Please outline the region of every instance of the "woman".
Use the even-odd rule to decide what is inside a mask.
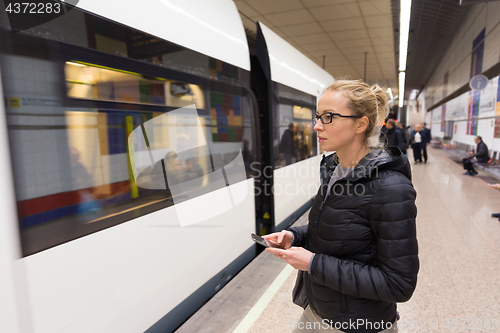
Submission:
[[[395,303],[408,301],[414,292],[419,265],[415,223],[417,210],[415,204],[416,193],[411,182],[410,163],[398,148],[382,149],[370,145],[369,137],[378,137],[379,123],[385,119],[387,107],[386,97],[380,87],[371,87],[360,81],[337,81],[325,91],[319,101],[317,114],[312,118],[322,150],[336,152],[322,159],[322,185],[313,202],[309,217],[309,224],[264,236],[268,240],[282,245],[286,250],[272,248],[266,249],[299,270],[298,284],[294,290],[294,301],[306,309],[293,332],[397,332],[396,321],[398,317]],[[329,324],[336,329],[325,329],[325,323]],[[309,327],[316,329],[301,329]]]
[[[424,146],[426,141],[424,136],[425,135],[420,125],[415,125],[414,130],[411,135],[412,137],[412,147],[415,163],[422,162],[422,154],[423,144]]]

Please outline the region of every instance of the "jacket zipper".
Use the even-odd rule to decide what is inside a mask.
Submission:
[[[346,318],[346,314],[347,310],[346,311],[347,305],[347,301],[345,296],[341,292],[341,318],[345,319]]]
[[[325,204],[326,199],[322,201],[320,205],[319,210],[317,217],[315,221],[315,225],[317,225],[321,214],[324,206]]]
[[[308,293],[311,297],[311,304],[314,311],[317,312],[317,309],[311,287],[310,280],[309,276],[306,275],[307,279],[308,280],[303,282],[307,282],[306,285],[307,290],[308,288]],[[308,301],[310,300],[307,297],[307,295],[306,293],[306,297]]]

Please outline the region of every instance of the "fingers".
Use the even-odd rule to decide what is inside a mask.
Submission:
[[[272,233],[274,234],[263,235],[262,237],[267,240],[272,240],[277,238],[277,237],[276,233]]]
[[[277,239],[277,243],[280,244],[281,244],[282,240],[283,242],[284,235],[284,231],[283,231],[279,233]]]
[[[282,250],[277,248],[273,248],[269,247],[270,248],[266,248],[265,251],[272,253],[279,256],[282,255],[286,255],[286,250]]]

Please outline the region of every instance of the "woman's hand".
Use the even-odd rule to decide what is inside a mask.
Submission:
[[[500,184],[498,183],[496,184],[490,184],[491,187],[495,189],[500,190]]]
[[[301,247],[292,247],[287,250],[283,250],[275,248],[266,248],[265,251],[273,253],[277,257],[279,257],[285,261],[293,267],[293,268],[304,271],[308,271],[311,258],[313,253]]]
[[[281,232],[269,234],[269,235],[262,236],[265,240],[276,244],[286,249],[290,249],[293,238],[293,235],[291,231],[283,230]]]

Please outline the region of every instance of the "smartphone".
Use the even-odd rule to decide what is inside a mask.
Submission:
[[[267,247],[271,247],[275,248],[284,249],[283,247],[277,244],[266,240],[260,236],[255,234],[256,233],[252,233],[251,236],[253,241],[267,248]]]

